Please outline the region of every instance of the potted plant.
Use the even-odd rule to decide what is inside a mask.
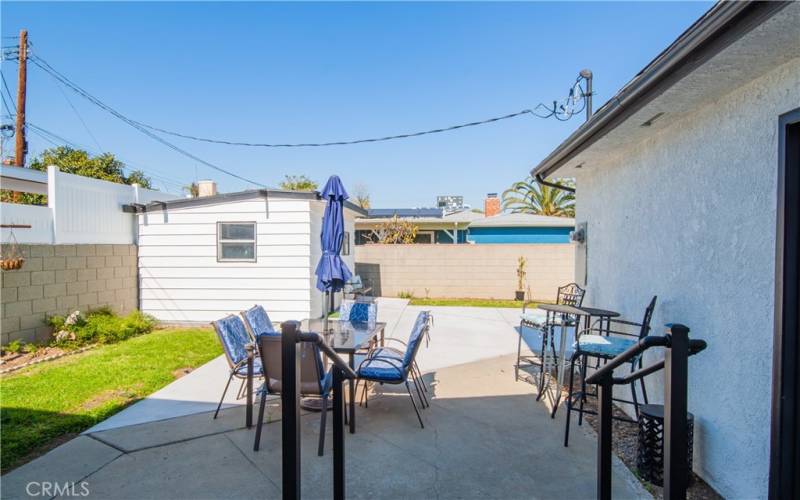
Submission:
[[[526,258],[523,256],[518,257],[518,263],[516,273],[517,273],[518,285],[517,289],[515,293],[515,300],[519,301],[523,301],[525,298],[525,286],[526,270],[525,270],[527,262]]]

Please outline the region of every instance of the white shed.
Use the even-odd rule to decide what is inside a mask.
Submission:
[[[316,288],[315,269],[321,255],[320,234],[325,205],[318,193],[265,190],[253,190],[234,193],[129,206],[128,210],[138,214],[138,257],[140,309],[162,321],[177,323],[205,323],[259,304],[265,307],[273,321],[319,317],[323,312],[323,296]],[[352,245],[355,217],[366,212],[348,202],[344,212],[346,233],[342,253],[348,268],[355,269]]]

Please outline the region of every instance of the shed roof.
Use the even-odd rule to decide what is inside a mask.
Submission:
[[[173,208],[183,208],[245,200],[253,198],[268,198],[313,200],[323,201],[319,192],[307,192],[264,189],[258,189],[229,193],[224,193],[210,196],[169,200],[165,201],[156,201],[146,204],[132,204],[123,206],[124,211],[132,213],[139,213],[162,210]],[[366,215],[367,211],[346,200],[345,207],[361,215]]]

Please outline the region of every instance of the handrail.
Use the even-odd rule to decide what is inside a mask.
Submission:
[[[603,378],[612,374],[614,369],[629,361],[646,350],[652,347],[669,347],[670,341],[668,336],[646,336],[633,345],[625,351],[612,359],[609,362],[586,379],[586,384],[595,384],[602,380]]]
[[[612,379],[614,385],[621,385],[628,384],[664,368],[665,364],[665,360],[661,360],[646,367],[636,371],[624,377],[615,377]],[[704,350],[707,346],[706,341],[699,339],[689,340],[689,356],[694,355]]]
[[[343,378],[348,379],[354,379],[358,376],[345,360],[344,360],[325,342],[323,337],[319,333],[313,332],[299,332],[297,335],[297,339],[302,342],[310,342],[317,345],[333,363],[336,367],[342,371]]]

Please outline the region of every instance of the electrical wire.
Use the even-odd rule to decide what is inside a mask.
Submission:
[[[29,60],[74,92],[88,100],[105,111],[111,114],[147,136],[178,153],[191,159],[208,167],[253,185],[261,187],[266,187],[264,184],[242,176],[224,168],[202,159],[195,155],[175,145],[147,129],[134,120],[128,118],[90,94],[58,72],[44,60],[34,54],[29,54]]]

